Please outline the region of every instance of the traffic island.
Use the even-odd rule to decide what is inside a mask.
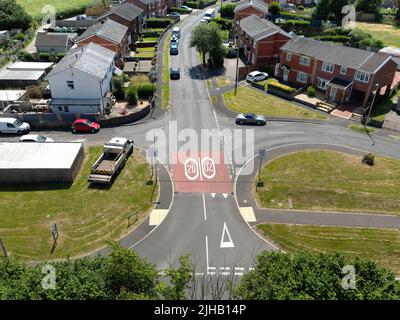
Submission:
[[[25,260],[36,261],[41,260],[62,259],[85,255],[104,247],[109,240],[118,240],[131,233],[146,219],[158,198],[159,192],[159,183],[148,183],[156,178],[143,154],[136,148],[113,183],[108,188],[97,188],[89,185],[87,179],[90,173],[90,168],[102,152],[102,146],[90,147],[87,151],[80,171],[72,184],[45,184],[28,187],[24,186],[0,187],[0,206],[4,209],[0,210],[0,233],[2,241],[9,255],[18,256]],[[53,224],[57,225],[58,236],[57,245],[53,249],[53,240],[51,230]]]

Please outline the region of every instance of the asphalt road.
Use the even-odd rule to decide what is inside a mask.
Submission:
[[[184,254],[190,254],[199,274],[235,274],[240,275],[252,267],[255,255],[261,250],[273,250],[277,248],[259,238],[256,234],[241,217],[235,197],[229,190],[233,190],[233,182],[238,171],[247,159],[253,156],[258,150],[296,144],[312,144],[341,145],[352,147],[400,159],[400,142],[379,136],[374,136],[376,143],[372,147],[372,141],[367,135],[353,132],[338,124],[338,120],[330,121],[323,125],[297,122],[269,122],[267,126],[254,128],[250,127],[239,128],[232,119],[214,111],[210,102],[200,63],[199,55],[193,48],[189,48],[190,32],[200,19],[200,15],[193,14],[181,22],[182,32],[178,56],[171,56],[170,65],[180,67],[182,72],[180,80],[170,82],[171,110],[158,119],[146,118],[136,123],[115,128],[102,129],[98,134],[73,134],[63,131],[44,131],[39,133],[50,137],[57,141],[82,141],[91,145],[102,144],[114,136],[124,136],[135,140],[136,145],[147,149],[154,141],[149,132],[153,129],[161,129],[168,137],[172,136],[168,129],[171,124],[176,124],[178,132],[195,135],[199,135],[202,129],[214,129],[220,135],[216,145],[220,151],[219,155],[226,160],[232,158],[233,162],[212,167],[212,163],[206,163],[205,168],[215,174],[214,178],[208,180],[207,173],[201,171],[201,162],[208,147],[199,147],[190,157],[196,161],[200,160],[200,166],[196,168],[200,177],[191,181],[186,175],[190,169],[183,163],[174,164],[171,157],[164,161],[174,181],[175,193],[170,211],[164,221],[148,236],[133,247],[141,256],[146,257],[161,269],[177,262],[179,257]],[[231,153],[228,147],[230,141],[229,134],[235,129],[248,130],[248,135],[254,134],[254,142],[236,141]],[[163,151],[173,155],[176,151],[170,145],[159,141],[158,150],[160,155]],[[1,136],[0,141],[17,141],[19,137]],[[240,155],[245,146],[248,152],[242,160],[232,154]],[[177,148],[185,149],[186,141],[177,141]],[[370,219],[366,215],[359,219]]]

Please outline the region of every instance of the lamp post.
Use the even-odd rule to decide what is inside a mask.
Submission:
[[[366,120],[366,124],[364,125],[367,125],[370,121],[370,117],[375,101],[377,92],[379,87],[379,83],[376,83],[375,86],[375,91],[372,102],[371,103],[368,113],[368,115]]]
[[[236,57],[236,70],[235,87],[234,93],[236,96],[237,92],[237,88],[239,76],[239,44],[240,28],[240,24],[241,18],[239,15],[238,20],[238,26],[236,38],[236,48],[237,52]]]

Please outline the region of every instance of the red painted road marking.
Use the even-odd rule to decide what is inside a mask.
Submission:
[[[178,163],[173,166],[173,177],[175,185],[175,190],[180,193],[185,192],[198,192],[221,193],[229,193],[233,191],[232,187],[232,183],[229,177],[228,168],[224,161],[224,155],[220,152],[211,153],[205,152],[199,152],[197,155],[196,153],[189,155],[190,154],[181,153],[177,154]]]

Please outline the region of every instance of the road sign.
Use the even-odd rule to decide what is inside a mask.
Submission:
[[[262,149],[259,150],[259,155],[260,161],[263,161],[265,156],[266,150]]]

